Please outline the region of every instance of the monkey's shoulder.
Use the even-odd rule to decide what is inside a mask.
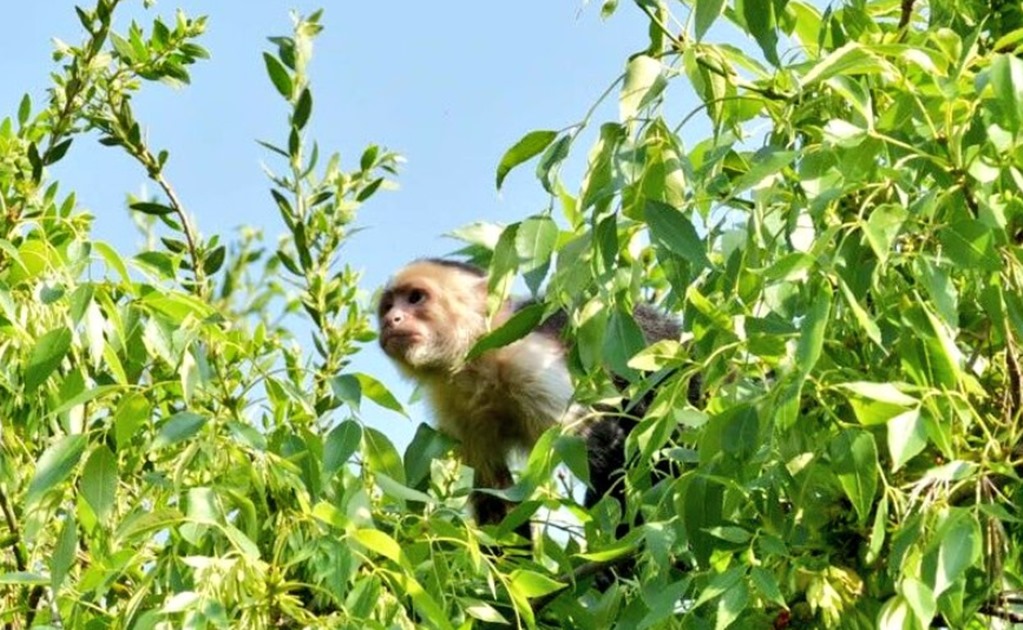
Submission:
[[[533,333],[507,346],[489,352],[466,364],[443,380],[432,383],[429,390],[440,427],[460,438],[479,427],[499,425],[510,437],[518,435],[523,441],[534,439],[547,428],[560,421],[569,408],[573,393],[571,379],[564,361],[564,347],[558,340],[544,334]]]

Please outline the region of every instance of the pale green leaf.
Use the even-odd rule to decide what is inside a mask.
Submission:
[[[100,445],[91,454],[86,461],[81,476],[80,486],[82,494],[95,514],[99,522],[105,525],[112,512],[116,498],[116,492],[118,480],[118,469],[116,457],[106,445]]]
[[[79,462],[87,444],[85,435],[67,435],[59,439],[43,452],[37,462],[34,475],[25,496],[25,503],[32,506],[46,493],[65,480],[73,473]]]

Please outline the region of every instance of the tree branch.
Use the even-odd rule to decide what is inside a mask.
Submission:
[[[912,16],[915,0],[902,0],[901,5],[901,12],[898,27],[899,30],[903,30],[908,26]]]

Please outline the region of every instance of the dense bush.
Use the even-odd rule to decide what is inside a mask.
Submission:
[[[424,424],[402,457],[386,436],[358,422],[362,401],[402,408],[381,382],[347,368],[351,351],[373,338],[356,272],[338,256],[359,207],[394,176],[397,156],[372,146],[346,171],[335,156],[323,164],[303,133],[314,108],[306,70],[320,15],[299,20],[264,58],[269,79],[292,108],[283,141],[265,147],[281,166],[269,183],[285,235],[276,251],[255,236],[201,239],[163,170],[168,154],[148,145],[132,110],[132,95],[150,80],[187,81],[189,65],[204,58],[203,19],[178,18],[115,34],[110,20],[120,0],[101,0],[79,14],[87,39],[78,47],[61,47],[49,104],[39,109],[27,99],[0,127],[0,617],[4,627],[452,627],[494,622],[547,627],[981,627],[1023,621],[1020,561],[1023,295],[1023,22],[1018,3],[950,0],[932,2],[857,0],[824,11],[799,0],[635,1],[649,19],[650,47],[632,56],[603,98],[618,96],[620,119],[526,134],[497,165],[497,187],[511,170],[532,158],[551,207],[499,231],[466,229],[466,256],[489,266],[496,297],[518,277],[570,317],[578,397],[589,403],[617,396],[608,371],[630,378],[630,397],[657,388],[652,408],[629,439],[628,509],[606,500],[588,512],[560,493],[559,464],[587,478],[580,439],[550,432],[533,451],[509,497],[523,501],[502,528],[477,529],[463,510],[471,476],[446,454],[451,444]],[[133,157],[160,189],[158,198],[134,200],[131,211],[151,216],[161,248],[129,257],[90,237],[90,218],[46,174],[86,131]],[[653,301],[680,315],[685,337],[646,348],[630,312],[639,301]],[[558,168],[598,124],[581,183],[563,181]],[[720,25],[750,37],[758,54],[705,38]],[[532,517],[541,533],[532,549],[511,545],[515,525]],[[631,570],[604,592],[593,588],[593,578],[626,561]],[[305,318],[314,331],[314,347],[303,351],[288,332]],[[685,135],[694,116],[710,120],[712,135],[694,142]],[[496,330],[492,343],[510,343],[523,328]],[[620,519],[638,523],[624,539],[613,539]],[[686,401],[692,380],[700,381],[700,405]],[[560,506],[575,516],[568,524],[547,515]]]

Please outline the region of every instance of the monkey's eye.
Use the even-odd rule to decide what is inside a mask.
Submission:
[[[408,302],[413,305],[418,304],[425,301],[427,297],[426,292],[420,289],[411,289],[408,294]]]

